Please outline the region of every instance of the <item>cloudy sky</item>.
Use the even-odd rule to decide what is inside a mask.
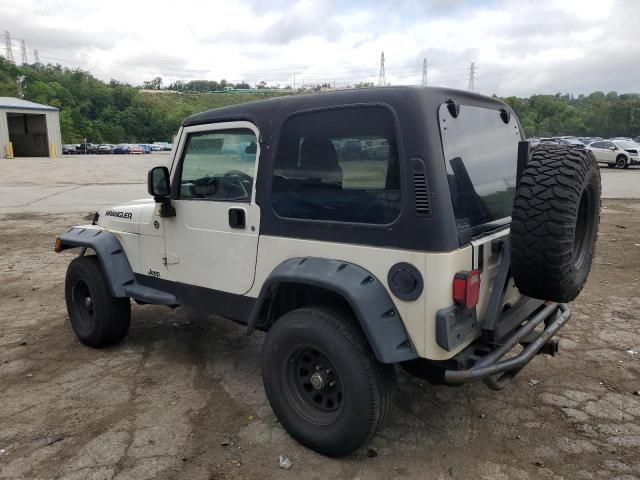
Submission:
[[[296,84],[329,82],[341,86],[362,81],[377,81],[381,51],[385,53],[387,81],[393,84],[420,84],[424,57],[428,61],[428,84],[467,89],[470,63],[477,65],[476,90],[486,94],[527,96],[536,93],[568,92],[578,94],[597,90],[625,92],[640,92],[640,0],[390,0],[341,2],[329,0],[150,1],[130,0],[0,0],[0,34],[8,29],[13,40],[14,57],[20,58],[19,40],[24,38],[31,62],[33,49],[38,49],[41,63],[49,62],[87,69],[102,80],[112,78],[136,84],[160,74],[165,81],[203,79],[256,82],[263,80],[271,84]]]

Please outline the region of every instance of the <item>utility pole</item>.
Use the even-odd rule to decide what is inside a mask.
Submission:
[[[38,49],[34,49],[33,53],[34,59],[35,64],[40,64]]]
[[[21,39],[21,61],[23,65],[29,64],[28,63],[27,52],[25,40],[23,39]]]
[[[468,91],[473,92],[475,91],[476,69],[476,67],[475,62],[471,62],[470,66],[469,79],[468,87]]]
[[[427,72],[428,74],[428,66],[427,59],[425,58],[423,59],[422,74],[422,85],[423,87],[428,85]]]
[[[7,61],[15,64],[15,60],[13,54],[12,48],[11,39],[9,31],[5,31],[5,57]]]
[[[381,53],[380,66],[379,77],[378,82],[378,86],[383,86],[387,84],[386,79],[385,65],[385,61],[384,52]]]
[[[293,89],[295,92],[296,88],[296,74],[294,71],[293,76]]]

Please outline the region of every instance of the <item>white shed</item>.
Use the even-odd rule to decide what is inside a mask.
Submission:
[[[62,145],[59,118],[59,110],[54,107],[43,105],[12,97],[0,97],[0,158],[23,157],[60,157],[62,153]]]

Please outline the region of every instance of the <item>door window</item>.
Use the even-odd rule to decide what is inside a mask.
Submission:
[[[246,127],[237,129],[194,132],[188,135],[183,152],[181,167],[179,187],[179,198],[190,200],[205,200],[251,202],[257,151],[256,133]]]
[[[274,165],[272,189],[272,205],[276,214],[285,218],[373,224],[389,224],[398,217],[401,206],[399,164],[394,121],[388,109],[380,107],[360,107],[328,110],[297,115],[289,119],[284,125]]]

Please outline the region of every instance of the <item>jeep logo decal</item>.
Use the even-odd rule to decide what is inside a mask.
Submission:
[[[109,216],[126,219],[132,219],[132,213],[130,212],[119,211],[111,210],[107,210],[105,214],[105,216]]]
[[[151,268],[149,268],[147,273],[148,275],[153,277],[160,278],[160,272]]]

